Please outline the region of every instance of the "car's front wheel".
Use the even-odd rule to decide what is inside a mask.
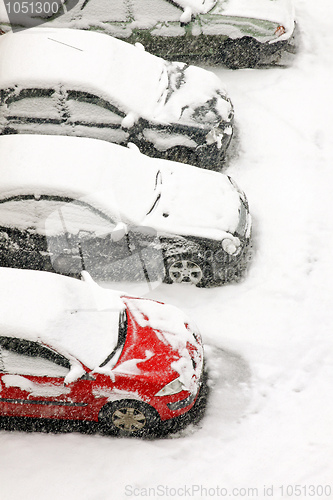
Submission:
[[[208,265],[198,259],[185,255],[177,255],[179,256],[168,257],[166,264],[166,274],[165,281],[168,283],[190,283],[199,286],[206,286],[209,282],[210,278],[210,270]]]
[[[152,434],[157,434],[161,423],[158,413],[152,407],[145,403],[134,400],[122,400],[107,404],[107,405],[102,408],[99,414],[99,421],[101,428],[104,432],[110,433],[115,435],[139,437],[143,437]]]

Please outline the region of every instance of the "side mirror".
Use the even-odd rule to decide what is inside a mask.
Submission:
[[[76,363],[72,364],[70,369],[64,380],[64,386],[67,386],[72,383],[75,382],[83,376],[86,372],[86,371],[83,367],[79,362],[74,362]]]
[[[115,242],[117,242],[121,240],[128,232],[128,229],[126,224],[122,222],[119,222],[115,227],[111,234],[111,240]]]
[[[192,9],[191,7],[187,6],[184,8],[184,12],[181,14],[180,19],[180,25],[183,26],[189,24],[191,21],[193,16]]]
[[[92,374],[87,372],[79,379],[82,380],[94,381],[96,379],[91,375]]]
[[[138,119],[139,118],[137,114],[133,112],[129,112],[123,119],[121,123],[121,127],[125,129],[129,129],[133,127]]]

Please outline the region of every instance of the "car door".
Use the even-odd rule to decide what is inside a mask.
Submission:
[[[49,206],[52,206],[52,211],[48,207],[45,222],[45,231],[48,249],[54,270],[63,274],[76,274],[84,270],[88,271],[93,278],[117,280],[121,277],[121,271],[126,267],[126,263],[132,254],[132,248],[125,233],[119,238],[113,238],[113,232],[118,230],[116,222],[100,210],[82,200],[62,200],[55,197],[48,197]]]
[[[45,236],[36,229],[36,200],[30,196],[15,196],[13,197],[1,200],[0,205],[0,265],[4,267],[11,267],[24,269],[51,270],[50,261],[46,246]]]
[[[54,270],[63,274],[77,274],[84,270],[88,271],[93,278],[112,281],[155,281],[163,278],[164,274],[163,258],[156,232],[150,228],[131,227],[121,223],[117,223],[93,206],[81,200],[75,200],[65,203],[57,199],[53,202],[54,212],[50,212],[45,224],[45,232],[50,235],[47,239],[48,248]]]
[[[55,351],[39,343],[17,338],[0,337],[0,415],[9,416],[43,418],[78,419],[89,418],[89,414],[94,413],[92,409],[96,400],[92,394],[91,380],[80,380],[67,386],[65,384],[65,378],[71,368],[69,360]]]

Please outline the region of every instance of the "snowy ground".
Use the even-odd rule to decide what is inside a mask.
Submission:
[[[180,436],[162,440],[148,441],[109,438],[97,435],[28,433],[0,431],[0,500],[54,500],[58,499],[103,500],[149,497],[198,498],[294,498],[333,498],[333,412],[332,393],[333,383],[332,298],[333,268],[331,261],[333,228],[331,187],[333,180],[332,106],[333,44],[332,26],[333,6],[330,0],[318,0],[315,12],[311,0],[296,0],[297,16],[303,37],[303,49],[291,68],[232,71],[214,68],[226,85],[235,107],[239,131],[239,153],[231,158],[228,171],[247,193],[254,221],[256,253],[247,279],[241,284],[206,290],[183,286],[160,286],[151,292],[151,297],[171,303],[191,314],[201,329],[212,374],[212,391],[206,415],[198,428],[189,428]],[[318,486],[331,484],[331,493],[326,496]]]

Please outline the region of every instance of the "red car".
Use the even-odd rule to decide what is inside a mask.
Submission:
[[[140,436],[163,429],[163,423],[172,423],[174,419],[188,412],[193,406],[201,389],[203,369],[203,349],[200,336],[196,328],[181,311],[174,307],[143,298],[126,296],[118,292],[100,287],[83,271],[83,281],[46,272],[0,268],[1,329],[0,334],[0,416],[71,420],[98,422],[103,430],[116,434]]]

